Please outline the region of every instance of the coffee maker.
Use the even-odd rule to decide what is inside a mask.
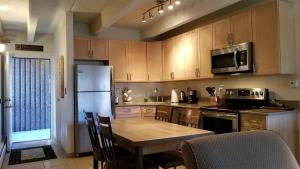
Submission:
[[[197,97],[196,90],[188,90],[187,103],[190,104],[197,104],[198,102]]]

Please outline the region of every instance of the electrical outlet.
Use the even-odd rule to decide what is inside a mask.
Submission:
[[[299,83],[298,80],[291,80],[290,83],[290,87],[293,88],[298,88],[299,87]]]

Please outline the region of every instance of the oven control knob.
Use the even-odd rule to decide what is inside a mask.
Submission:
[[[255,93],[256,96],[259,96],[259,92],[257,90]]]
[[[254,96],[254,92],[251,91],[251,96]]]
[[[263,96],[264,95],[263,91],[260,91],[260,95]]]
[[[229,91],[229,95],[233,95],[233,92],[231,91]]]

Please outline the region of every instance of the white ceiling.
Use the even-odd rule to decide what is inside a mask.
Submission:
[[[53,33],[54,30],[59,20],[64,13],[64,12],[69,10],[74,12],[74,18],[75,22],[91,23],[92,19],[100,15],[100,13],[110,5],[120,2],[119,0],[0,0],[0,14],[4,29],[6,33],[13,31],[20,31],[27,32],[27,25],[30,10],[34,15],[38,20],[36,31],[38,33]],[[159,16],[156,10],[152,13],[156,16],[145,23],[141,22],[142,17],[142,13],[152,6],[156,4],[156,0],[140,0],[138,6],[131,9],[122,17],[115,22],[112,26],[121,27],[125,27],[135,29],[144,29],[152,26],[156,24],[161,20],[168,17],[176,16],[175,13],[180,10],[185,10],[185,8],[189,8],[195,3],[200,3],[205,0],[181,0],[181,5],[174,8],[174,10],[170,11],[165,6],[165,11],[166,11],[163,15]],[[128,2],[134,1],[132,0],[121,0]],[[29,7],[29,1],[34,5]],[[237,1],[235,0],[223,0],[226,1]],[[136,2],[138,0],[133,0]]]

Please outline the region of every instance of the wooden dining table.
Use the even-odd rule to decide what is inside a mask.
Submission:
[[[125,119],[116,119],[112,120],[112,128],[115,140],[119,146],[126,149],[134,154],[136,158],[136,169],[143,169],[143,156],[149,154],[157,153],[180,149],[181,143],[186,140],[204,136],[213,135],[214,133],[210,131],[188,127],[172,123],[164,122],[152,119],[130,118]]]

